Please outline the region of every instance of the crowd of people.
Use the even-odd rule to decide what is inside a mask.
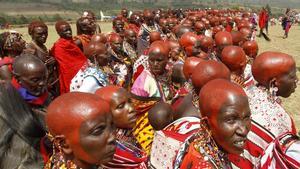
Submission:
[[[112,32],[103,33],[92,11],[85,11],[76,23],[76,36],[67,21],[57,21],[55,27],[59,38],[49,50],[45,45],[48,35],[48,26],[41,21],[32,21],[27,28],[32,40],[26,43],[21,34],[15,31],[4,32],[0,36],[0,132],[0,169],[6,169],[119,169],[160,169],[235,168],[288,169],[300,167],[300,140],[292,117],[282,106],[280,97],[288,98],[294,92],[298,82],[295,59],[288,54],[275,51],[265,51],[258,55],[259,46],[256,41],[256,25],[251,22],[252,15],[248,11],[207,9],[203,10],[152,10],[134,11],[129,17],[127,9],[122,9],[120,13],[112,22]]]

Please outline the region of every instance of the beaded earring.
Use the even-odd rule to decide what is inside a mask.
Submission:
[[[60,142],[61,140],[55,138],[49,133],[47,133],[47,136],[53,144],[53,148],[52,148],[53,153],[50,159],[45,166],[44,169],[78,169],[78,168],[75,163],[74,163],[70,160],[65,161],[64,152],[63,154],[62,148]]]
[[[278,89],[279,88],[275,86],[274,81],[271,81],[273,82],[269,82],[271,83],[269,89],[270,92],[273,97],[276,97],[277,95]]]

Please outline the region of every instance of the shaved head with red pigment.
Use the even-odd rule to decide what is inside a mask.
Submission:
[[[107,38],[104,34],[100,33],[102,34],[96,34],[92,36],[90,43],[101,43],[105,44],[107,42]]]
[[[245,54],[242,48],[238,46],[226,46],[223,50],[221,54],[221,61],[229,68],[231,72],[236,72],[234,73],[242,74],[244,71],[245,67],[247,63],[247,59]]]
[[[207,60],[209,61],[204,61],[199,63],[195,68],[192,73],[191,77],[192,81],[192,83],[196,91],[198,91],[208,82],[214,79],[220,78],[225,79],[230,79],[230,71],[223,63],[211,60]]]
[[[200,45],[201,47],[200,41],[200,37],[194,33],[190,32],[186,32],[188,33],[183,34],[179,41],[180,44],[184,49],[188,57],[197,55],[201,52]]]
[[[287,73],[293,69],[295,69],[295,62],[292,56],[289,55],[284,53],[276,52],[264,52],[257,56],[252,65],[252,73],[256,81],[260,82],[258,83],[264,86],[268,86],[270,81],[274,79],[272,78],[277,78]]]
[[[214,46],[214,40],[210,37],[204,36],[206,37],[201,38],[200,42],[201,46],[201,50],[207,53],[211,52]]]
[[[240,154],[244,151],[245,142],[247,139],[247,134],[249,133],[251,125],[250,112],[249,104],[247,96],[243,89],[239,86],[233,83],[228,80],[222,79],[216,79],[211,81],[204,85],[199,94],[199,104],[200,110],[202,117],[207,118],[207,123],[210,130],[213,138],[216,142],[218,146],[222,147],[225,152],[233,154]]]
[[[170,48],[168,44],[163,41],[155,41],[150,45],[149,54],[149,58],[148,60],[150,69],[152,73],[156,76],[164,74],[166,70],[165,69],[166,65],[168,61],[169,51],[170,53]]]
[[[106,162],[111,160],[115,149],[113,132],[111,124],[112,120],[110,114],[109,104],[105,101],[93,94],[77,92],[71,92],[58,97],[48,107],[46,115],[46,121],[49,131],[54,137],[56,139],[61,139],[60,141],[65,155],[74,157],[73,161],[82,161],[82,163],[94,164],[98,165],[105,161]],[[99,125],[103,125],[103,132],[99,135],[91,135],[91,132],[98,132],[93,130]]]
[[[253,59],[255,59],[258,53],[258,45],[256,41],[247,41],[243,43],[242,47],[244,51],[247,56]]]
[[[151,32],[149,36],[150,38],[150,44],[156,41],[157,41],[161,40],[161,36],[160,32],[154,31],[152,32]]]
[[[190,79],[191,76],[193,71],[198,64],[203,61],[204,61],[203,59],[196,57],[190,57],[186,58],[186,59],[183,66],[183,71],[184,75],[187,80]]]
[[[217,46],[230,45],[234,44],[233,43],[232,37],[230,33],[225,31],[222,31],[218,32],[215,36],[215,42]]]

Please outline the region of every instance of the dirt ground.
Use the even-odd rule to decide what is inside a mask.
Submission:
[[[291,28],[289,36],[287,39],[283,39],[283,31],[280,25],[275,26],[270,26],[269,31],[269,37],[271,38],[271,42],[268,42],[262,38],[256,38],[259,45],[259,53],[266,51],[277,51],[286,53],[291,55],[295,58],[297,65],[297,74],[300,79],[300,26],[296,25]],[[287,99],[283,99],[283,103],[286,110],[293,116],[299,131],[300,129],[300,85],[293,94]],[[51,48],[53,44],[58,38],[58,36],[55,30],[54,25],[49,25],[49,34],[48,39],[46,44],[49,49]],[[107,22],[102,22],[104,23],[99,23],[102,30],[102,32],[106,32],[111,31],[112,27],[111,23]],[[16,30],[23,34],[24,39],[29,42],[30,38],[27,32],[27,28],[16,28]],[[76,34],[76,30],[75,25],[72,25],[73,35]],[[1,33],[4,30],[0,30]]]

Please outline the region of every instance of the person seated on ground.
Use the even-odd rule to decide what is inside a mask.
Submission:
[[[137,52],[137,35],[133,29],[126,29],[124,33],[123,49],[125,53],[129,56],[133,63],[138,59]]]
[[[131,102],[131,98],[128,92],[123,88],[116,86],[111,85],[111,86],[104,87],[96,91],[96,95],[108,102],[110,105],[111,112],[113,117],[113,121],[117,129],[116,133],[117,143],[117,149],[114,156],[113,160],[108,163],[109,164],[102,165],[103,168],[107,168],[111,169],[116,168],[135,168],[146,169],[147,159],[146,153],[142,151],[138,145],[136,140],[132,133],[136,122],[136,113]]]
[[[245,74],[247,63],[247,58],[245,53],[241,47],[237,46],[226,46],[223,50],[220,58],[222,62],[223,63],[228,67],[231,72],[231,80],[239,85],[244,88],[254,85],[254,79],[251,73],[246,76],[244,76]],[[249,67],[250,66],[251,68],[251,65],[247,66]]]
[[[241,87],[225,79],[216,79],[209,82],[203,86],[199,94],[200,99],[199,104],[201,115],[202,117],[200,121],[200,128],[194,135],[187,139],[181,147],[177,154],[174,165],[175,169],[180,168],[184,169],[189,168],[231,168],[230,163],[227,158],[227,153],[238,154],[243,153],[243,149],[248,132],[250,131],[251,123],[250,115],[251,115],[247,96]]]
[[[59,95],[59,78],[57,64],[55,58],[49,54],[49,52],[46,46],[45,45],[48,35],[48,28],[46,24],[44,22],[40,21],[32,21],[28,26],[28,32],[32,39],[30,43],[26,45],[26,50],[25,48],[23,52],[32,54],[39,58],[46,66],[47,67],[49,76],[48,77],[47,83],[49,91],[52,95],[52,97],[55,97]]]
[[[149,110],[149,114],[148,116],[150,125],[152,126],[154,130],[158,131],[163,129],[167,126],[173,122],[173,111],[171,105],[167,103],[163,102],[158,102],[160,103],[154,104],[156,105]]]
[[[77,36],[74,36],[73,39],[76,45],[77,45],[83,52],[85,48],[89,43],[90,41],[92,36],[95,34],[96,30],[96,26],[95,21],[87,17],[82,17],[78,19],[76,23],[77,32]]]
[[[0,82],[0,91],[1,95],[0,100],[0,130],[1,134],[0,143],[0,169],[9,169],[22,168],[39,169],[43,168],[44,164],[42,151],[42,146],[44,142],[42,140],[46,133],[41,123],[34,113],[33,113],[28,105],[10,83],[6,82]]]
[[[74,42],[72,38],[72,30],[70,24],[65,21],[58,21],[55,26],[55,28],[57,32],[60,37],[54,44],[51,50],[51,55],[54,56],[58,63],[59,76],[60,90],[60,94],[68,93],[70,91],[70,87],[71,81],[76,74],[85,63],[88,60],[80,49]]]
[[[100,43],[95,44],[91,43],[86,47],[85,51],[85,55],[88,59],[88,60],[77,73],[71,81],[70,88],[70,92],[78,91],[82,92],[95,93],[96,90],[109,84],[109,75],[113,73],[112,72],[108,66],[109,59],[108,57],[107,48],[104,44]]]
[[[249,167],[252,168],[257,164],[261,155],[268,145],[278,137],[287,132],[290,132],[296,135],[296,130],[294,122],[291,116],[283,109],[279,96],[287,98],[293,93],[294,93],[297,86],[298,79],[296,73],[296,64],[292,56],[278,52],[265,52],[256,57],[252,65],[252,71],[254,78],[258,84],[245,89],[245,91],[249,99],[250,108],[252,113],[252,127],[246,142],[247,142],[244,153],[240,156],[234,156],[236,155],[229,156],[232,163],[239,168]]]
[[[47,68],[41,60],[35,56],[31,54],[27,53],[28,54],[21,54],[20,56],[16,57],[13,63],[13,77],[11,83],[25,101],[29,104],[31,108],[36,114],[43,122],[46,111],[45,110],[51,101],[47,88],[47,79],[48,75]]]
[[[25,48],[25,44],[26,42],[22,39],[22,35],[15,31],[9,31],[0,34],[0,58],[1,56],[0,63],[0,79],[2,80],[6,80],[10,81],[12,77],[12,65],[14,58],[22,53],[24,48]]]
[[[114,84],[115,85],[116,85],[127,88],[130,84],[131,85],[132,67],[132,61],[128,55],[124,52],[123,47],[123,39],[117,34],[112,34],[109,38],[109,45],[108,52],[110,56],[110,67],[113,71],[116,76],[117,76],[115,81]]]
[[[148,121],[148,111],[156,102],[160,100],[166,102],[171,101],[173,95],[173,91],[171,90],[171,86],[168,74],[165,68],[168,61],[169,51],[169,46],[162,41],[157,41],[150,45],[149,54],[149,60],[148,58],[149,65],[149,69],[144,69],[143,71],[134,82],[130,92],[134,95],[134,106],[137,111],[138,117],[137,124],[133,133],[142,147],[148,154],[151,147],[153,136],[153,130],[151,126]]]
[[[53,142],[53,153],[49,160],[44,168],[46,169],[63,168],[71,169],[72,168],[95,169],[102,164],[107,163],[112,160],[116,147],[116,142],[114,134],[115,132],[110,111],[109,104],[104,100],[93,94],[77,92],[71,92],[60,96],[53,101],[48,107],[46,117],[46,121],[49,131],[48,137]]]

